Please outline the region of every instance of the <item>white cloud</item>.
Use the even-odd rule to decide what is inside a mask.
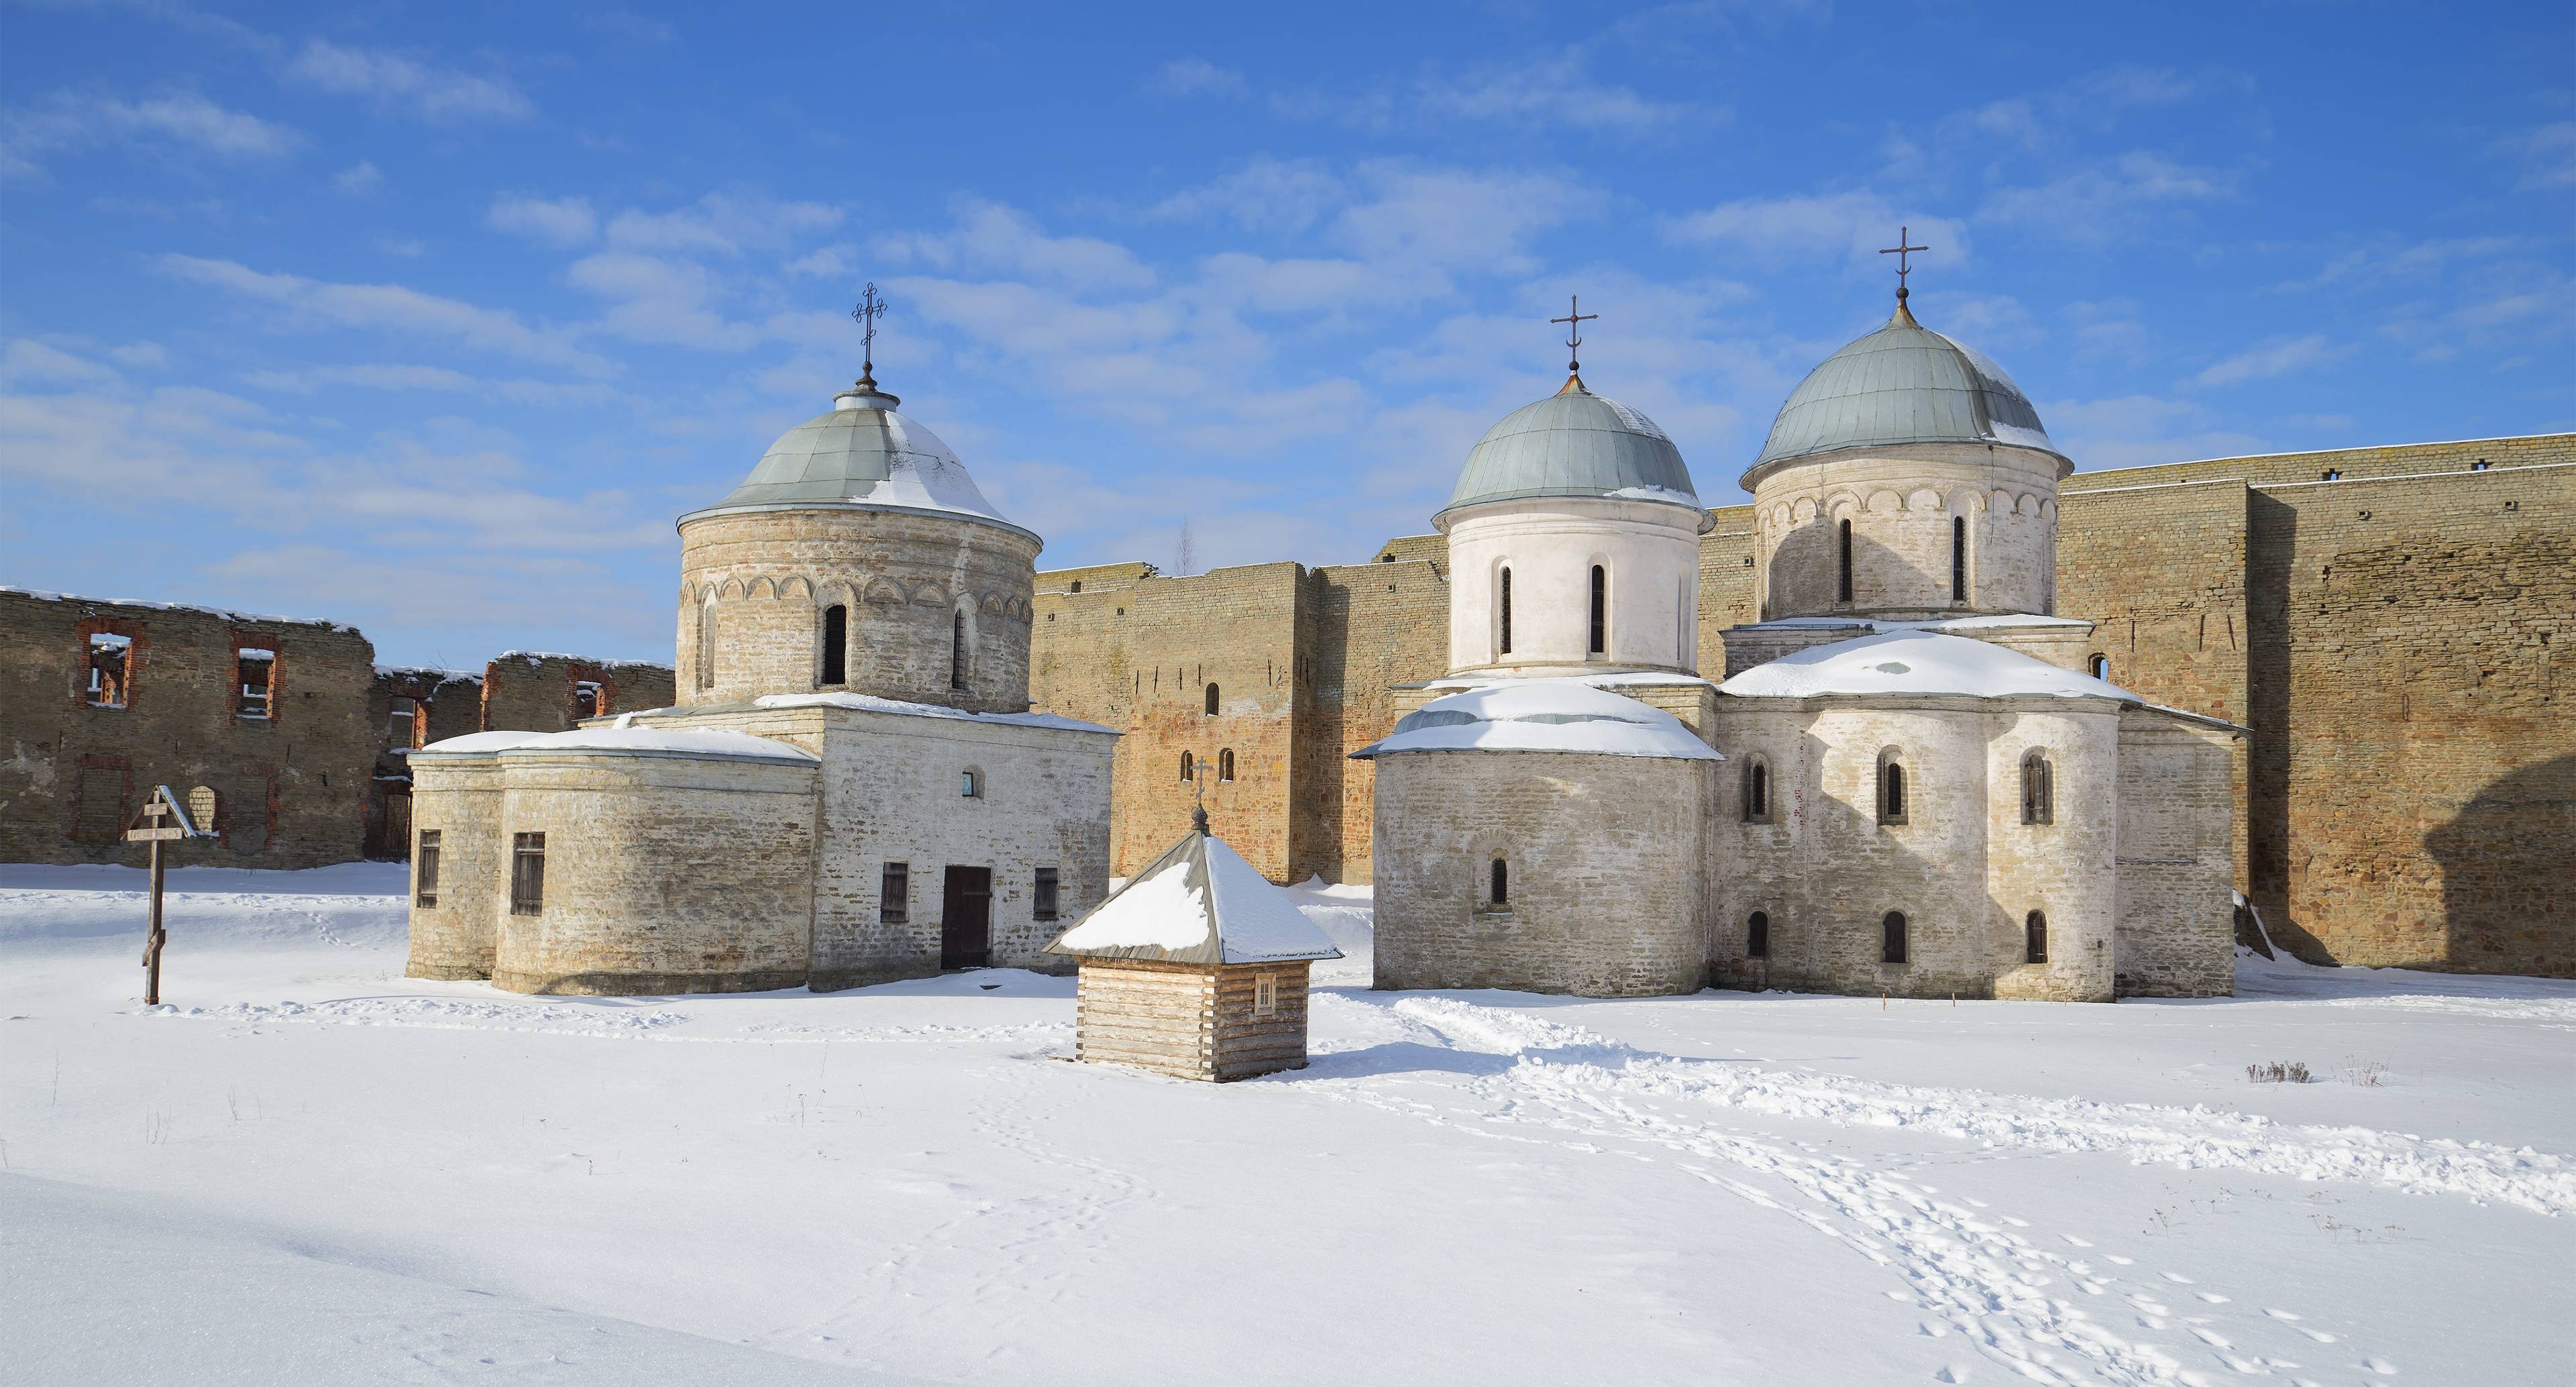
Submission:
[[[288,76],[333,94],[366,96],[387,104],[405,105],[432,121],[473,120],[519,121],[534,115],[534,105],[506,79],[470,74],[390,51],[352,48],[312,38],[286,68]]]
[[[0,349],[0,384],[14,385],[22,383],[77,383],[117,379],[117,373],[112,369],[29,338],[14,338]]]
[[[1150,88],[1167,95],[1182,97],[1205,95],[1239,98],[1248,95],[1249,89],[1241,72],[1219,67],[1205,59],[1194,56],[1167,62],[1156,72]]]
[[[682,258],[652,256],[605,250],[573,263],[566,275],[571,285],[611,302],[601,321],[605,329],[632,340],[728,351],[746,349],[758,339],[757,330],[747,324],[727,321],[712,301],[718,296],[715,276],[703,266]]]
[[[2544,125],[2509,143],[2524,158],[2530,170],[2516,185],[2521,191],[2576,188],[2576,121],[2562,121]]]
[[[1539,233],[1593,214],[1599,202],[1579,184],[1557,175],[1525,172],[1494,172],[1415,166],[1390,160],[1361,165],[1358,178],[1370,194],[1341,210],[1328,229],[1329,238],[1364,259],[1420,268],[1471,270],[1482,275],[1522,274],[1538,264],[1529,245]]]
[[[598,219],[588,199],[577,197],[543,199],[513,194],[499,195],[484,217],[487,225],[497,230],[526,237],[558,247],[573,247],[589,243],[597,235]]]
[[[1530,63],[1482,68],[1462,76],[1425,75],[1417,85],[1417,98],[1428,114],[1464,119],[1636,134],[1687,124],[1712,122],[1724,118],[1723,109],[1692,102],[1657,101],[1642,96],[1629,86],[1594,82],[1580,53],[1568,53]]]
[[[938,270],[964,269],[1044,280],[1082,291],[1130,290],[1151,286],[1155,273],[1123,247],[1091,237],[1051,237],[1026,213],[998,204],[970,200],[959,203],[957,224],[948,232],[886,237],[876,248],[898,264],[915,264]]]
[[[333,179],[335,188],[344,195],[363,196],[380,191],[386,182],[384,176],[371,161],[363,161],[339,172]]]
[[[334,283],[287,274],[260,272],[232,261],[164,254],[154,262],[159,270],[174,277],[219,288],[284,309],[291,324],[377,330],[412,336],[428,335],[448,339],[468,347],[571,368],[593,374],[606,374],[611,368],[607,361],[573,345],[564,334],[530,328],[511,313],[425,293],[402,286]]]
[[[383,390],[465,390],[477,384],[474,378],[452,369],[422,365],[386,364],[358,364],[314,368],[296,371],[260,371],[247,374],[242,379],[254,388],[300,394],[310,393],[325,385],[344,385]]]
[[[1169,196],[1146,212],[1147,219],[1189,219],[1218,214],[1229,216],[1246,231],[1291,234],[1304,231],[1349,196],[1343,183],[1314,161],[1283,161],[1260,155],[1241,168],[1200,187]]]
[[[1732,248],[1759,264],[1776,266],[1802,261],[1845,261],[1853,265],[1893,265],[1877,253],[1899,229],[1906,230],[1909,242],[1927,247],[1909,257],[1909,262],[1938,268],[1965,264],[1973,252],[1965,222],[1904,208],[1873,191],[1853,190],[1838,193],[1738,199],[1667,222],[1666,231],[1673,240]]]
[[[302,146],[302,136],[289,127],[222,107],[196,94],[182,93],[135,101],[105,96],[64,93],[36,107],[0,113],[0,175],[23,176],[40,172],[42,159],[51,154],[117,140],[147,146],[165,142],[226,159],[280,158]]]
[[[855,272],[854,246],[833,245],[820,248],[791,260],[784,267],[785,272],[793,276],[834,279],[852,277]]]
[[[2328,362],[2349,354],[2350,348],[2334,346],[2322,333],[2293,338],[2274,338],[2256,347],[2210,365],[2193,378],[2201,386],[2224,386],[2271,378]]]
[[[2209,411],[2196,404],[2143,394],[2085,401],[2063,400],[2041,404],[2040,411],[2054,439],[2083,470],[2150,465],[2263,452],[2270,444],[2259,436],[2214,426]]]
[[[837,228],[844,218],[840,209],[812,201],[780,201],[758,196],[711,194],[689,206],[658,214],[629,208],[610,219],[605,232],[611,247],[629,251],[738,254],[747,249],[772,249],[790,245],[800,237]]]
[[[167,367],[169,360],[167,352],[160,344],[148,341],[138,341],[109,349],[108,355],[119,363],[128,367],[154,369]]]
[[[2076,170],[2040,185],[1997,190],[1977,212],[1980,219],[2037,226],[2069,240],[2099,242],[2130,230],[2143,209],[2151,205],[2214,199],[2232,195],[2233,175],[2217,170],[2187,166],[2149,152],[2130,152],[2103,165]]]

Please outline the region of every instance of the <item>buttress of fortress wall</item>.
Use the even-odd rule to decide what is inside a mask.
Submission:
[[[1741,505],[1711,509],[1714,527],[1700,539],[1700,567],[1698,673],[1714,682],[1724,680],[1726,667],[1723,633],[1729,627],[1759,620],[1756,578],[1757,547],[1752,506]]]
[[[2259,747],[2252,774],[2254,895],[2278,939],[2305,956],[2347,963],[2576,975],[2576,895],[2565,888],[2566,863],[2576,856],[2576,719],[2570,719],[2568,641],[2576,636],[2576,465],[2262,487],[2252,500],[2250,721]]]
[[[1036,709],[1122,729],[1112,777],[1111,873],[1122,878],[1149,863],[1189,829],[1191,810],[1203,793],[1212,827],[1273,881],[1290,881],[1299,610],[1303,570],[1293,562],[1222,569],[1186,578],[1164,578],[1139,564],[1047,573],[1035,599],[1031,698]],[[1192,780],[1180,777],[1183,754],[1190,757]],[[1209,687],[1216,689],[1217,712],[1207,712]],[[1085,580],[1082,593],[1069,590],[1077,572]]]
[[[1300,868],[1336,881],[1358,884],[1373,881],[1371,840],[1376,764],[1348,759],[1348,754],[1388,735],[1398,714],[1397,686],[1436,678],[1447,671],[1449,589],[1440,550],[1417,544],[1407,551],[1420,557],[1371,564],[1318,568],[1312,575],[1313,676],[1302,748],[1313,769],[1301,809],[1311,816],[1307,831],[1312,853]]]
[[[2088,651],[2108,659],[2107,679],[2158,704],[2245,725],[2248,716],[2246,583],[2248,491],[2241,478],[2063,493],[2059,517],[2057,614],[2096,623]],[[2239,740],[2232,747],[2237,889],[2251,891],[2242,875],[2248,844],[2248,744]]]

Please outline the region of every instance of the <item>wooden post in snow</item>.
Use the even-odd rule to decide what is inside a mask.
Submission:
[[[144,809],[137,825],[124,834],[126,840],[149,842],[149,904],[147,940],[143,960],[146,973],[144,1002],[148,1005],[159,1005],[160,960],[167,937],[164,925],[165,843],[197,835],[184,809],[167,786],[158,787]]]

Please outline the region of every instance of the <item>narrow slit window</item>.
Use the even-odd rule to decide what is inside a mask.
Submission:
[[[1277,977],[1274,973],[1255,974],[1254,983],[1253,1014],[1257,1017],[1274,1017],[1278,1012]]]
[[[1878,817],[1880,822],[1888,824],[1902,824],[1908,821],[1908,787],[1905,769],[1893,749],[1882,753],[1879,764],[1877,782]]]
[[[2047,921],[2042,911],[2032,910],[2026,917],[2025,925],[2026,963],[2043,964],[2048,961]]]
[[[1890,911],[1882,919],[1882,962],[1886,964],[1905,964],[1908,960],[1908,920],[1902,912]]]
[[[968,648],[965,616],[961,611],[952,617],[952,638],[950,684],[952,690],[964,691],[968,686],[967,657]]]
[[[888,861],[882,865],[880,888],[880,922],[887,924],[908,924],[908,863]]]
[[[846,684],[848,610],[845,605],[835,604],[826,608],[823,615],[821,675],[820,682],[826,685]]]
[[[1497,857],[1491,861],[1489,876],[1489,904],[1496,909],[1508,908],[1510,902],[1509,868],[1505,859]]]
[[[514,833],[511,884],[511,914],[533,916],[542,913],[544,892],[546,835],[542,832]]]
[[[1220,690],[1218,684],[1211,682],[1204,687],[1204,713],[1213,716],[1218,714],[1220,706]]]
[[[1235,778],[1235,757],[1231,749],[1221,749],[1218,761],[1218,781],[1223,782],[1232,782]]]
[[[1590,611],[1589,652],[1595,654],[1607,653],[1607,579],[1605,566],[1595,565],[1590,569]]]
[[[127,706],[132,668],[132,642],[129,637],[107,633],[95,633],[88,638],[87,702],[90,706],[121,709]]]
[[[2045,825],[2053,822],[2053,766],[2043,751],[2035,748],[2024,755],[2022,762],[2022,823],[2034,825]]]
[[[1052,921],[1058,918],[1059,869],[1052,867],[1035,868],[1032,915],[1035,920]]]
[[[1509,655],[1513,650],[1512,612],[1512,571],[1507,566],[1499,572],[1499,633],[1498,646],[1500,654]]]
[[[604,686],[597,681],[575,681],[573,693],[573,709],[576,720],[601,717],[607,712]]]
[[[1967,601],[1967,519],[1963,516],[1953,516],[1951,568],[1952,602],[1963,602]]]
[[[1196,766],[1193,754],[1185,749],[1180,755],[1179,764],[1179,779],[1184,782],[1195,781]]]
[[[418,834],[414,857],[415,865],[415,904],[424,908],[437,907],[442,834],[441,830],[421,830]]]
[[[960,789],[961,797],[971,799],[981,798],[983,793],[983,780],[978,770],[970,769],[961,772]]]
[[[272,718],[276,655],[275,650],[255,647],[238,647],[236,659],[236,715],[244,718],[267,719]]]
[[[1767,822],[1770,816],[1770,771],[1765,759],[1757,755],[1748,758],[1743,781],[1743,821],[1751,823]]]
[[[714,687],[716,679],[717,608],[711,595],[701,606],[698,633],[695,678],[696,687],[703,691]]]
[[[388,738],[393,745],[400,747],[412,747],[418,745],[414,736],[419,720],[419,702],[411,697],[397,695],[391,699],[387,730]]]
[[[1770,922],[1766,912],[1754,911],[1747,921],[1746,954],[1747,958],[1764,959],[1768,958],[1770,939]]]
[[[1838,598],[1841,602],[1848,603],[1854,601],[1852,521],[1845,519],[1839,522],[1839,567]]]

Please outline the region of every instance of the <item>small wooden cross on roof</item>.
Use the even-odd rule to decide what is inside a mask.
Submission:
[[[1598,319],[1599,315],[1584,315],[1579,312],[1579,295],[1570,295],[1569,316],[1551,319],[1551,323],[1561,323],[1569,325],[1569,334],[1566,344],[1569,350],[1569,371],[1579,373],[1579,361],[1575,355],[1582,341],[1579,332],[1579,322]]]
[[[1910,228],[1900,226],[1900,246],[1893,248],[1882,248],[1877,252],[1883,254],[1893,253],[1899,255],[1899,285],[1897,296],[1901,302],[1909,295],[1904,281],[1910,270],[1908,259],[1910,252],[1928,250],[1928,246],[1910,245]]]
[[[862,299],[853,309],[850,316],[863,324],[863,369],[861,383],[870,387],[874,386],[872,374],[872,347],[876,331],[875,320],[885,314],[888,306],[880,296],[873,282],[868,282],[865,286]]]

